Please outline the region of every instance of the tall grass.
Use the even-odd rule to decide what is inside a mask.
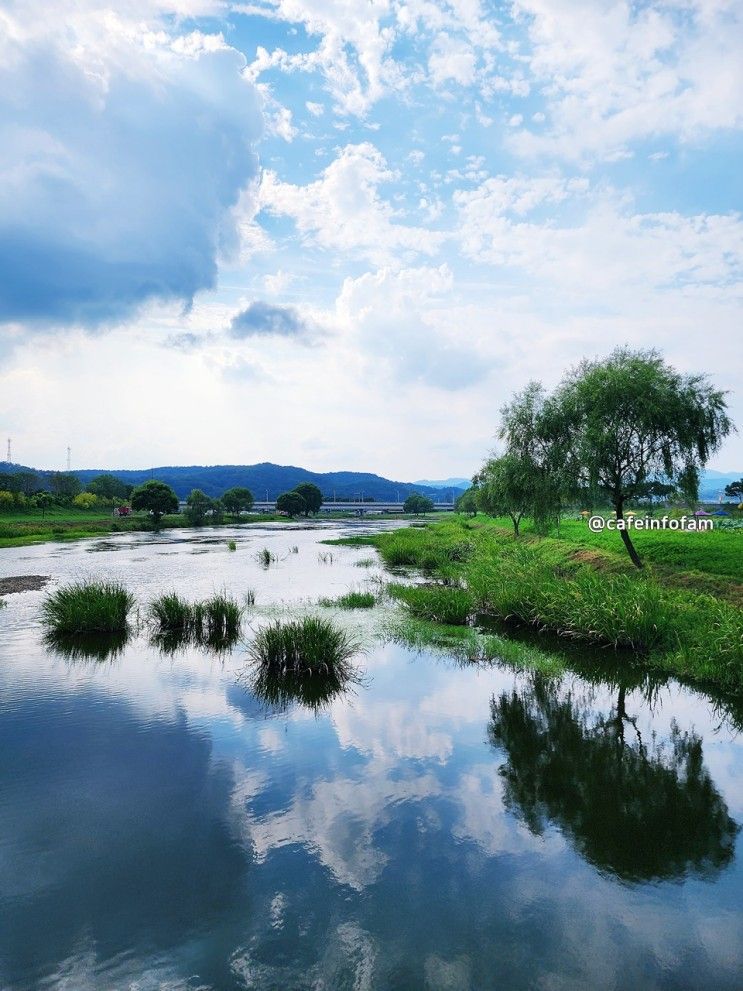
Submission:
[[[121,584],[114,582],[76,582],[61,587],[48,594],[42,604],[41,611],[42,622],[47,629],[59,634],[124,632],[127,628],[129,614],[135,606],[135,599]]]
[[[302,676],[326,675],[332,673],[339,675],[352,673],[351,659],[360,649],[360,643],[346,631],[324,619],[310,616],[289,622],[276,621],[260,629],[249,649],[250,660],[277,674],[290,674]]]
[[[256,560],[262,567],[267,568],[272,564],[276,562],[277,558],[269,549],[264,547],[256,553]]]
[[[374,593],[361,591],[351,591],[334,599],[325,597],[319,599],[318,604],[323,607],[328,608],[334,607],[351,610],[352,609],[367,609],[372,608],[376,605],[377,599]]]
[[[237,543],[234,539],[230,539],[227,544],[229,552],[230,551],[236,551],[237,547]]]
[[[460,588],[436,585],[421,585],[407,586],[395,584],[388,586],[389,593],[404,604],[413,616],[452,626],[462,626],[467,624],[473,612],[474,601],[468,591]]]
[[[238,603],[223,593],[218,593],[201,602],[190,603],[173,593],[162,596],[151,603],[149,610],[150,618],[155,626],[155,641],[166,649],[173,649],[191,642],[216,648],[226,648],[233,645],[239,637],[242,611]]]

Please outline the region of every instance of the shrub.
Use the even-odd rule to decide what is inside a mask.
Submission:
[[[234,540],[229,540],[227,545],[229,551],[236,551],[237,547],[236,541]]]
[[[268,548],[264,548],[256,553],[256,559],[261,566],[268,568],[271,564],[276,562],[277,558]]]
[[[60,634],[106,632],[124,632],[128,625],[128,616],[135,604],[134,598],[121,584],[113,582],[76,582],[59,588],[49,594],[42,604],[42,622],[50,630]]]

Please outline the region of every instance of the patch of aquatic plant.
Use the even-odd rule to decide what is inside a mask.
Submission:
[[[228,640],[239,636],[242,610],[237,602],[224,593],[217,593],[207,600],[194,604],[194,631],[205,641]]]
[[[75,582],[58,588],[46,596],[41,608],[41,620],[47,629],[60,634],[84,633],[121,632],[127,631],[129,615],[135,604],[135,599],[119,582]]]
[[[296,545],[294,545],[289,548],[289,553],[292,554],[298,554],[299,552],[299,547]]]
[[[217,649],[226,649],[234,645],[239,637],[242,611],[238,603],[223,593],[218,593],[201,602],[189,603],[173,592],[156,599],[150,606],[149,615],[155,627],[153,642],[167,653],[171,653],[183,646],[192,643]]]
[[[277,558],[268,548],[263,548],[257,552],[255,556],[258,563],[265,568],[267,568],[272,564],[276,562]]]
[[[231,539],[232,540],[229,540],[227,545],[229,551],[236,551],[237,547],[237,544],[235,540]]]
[[[66,633],[48,632],[44,637],[44,644],[47,649],[72,662],[90,661],[101,662],[114,660],[122,653],[130,638],[131,634],[130,629],[105,633]]]
[[[461,662],[480,662],[483,658],[483,637],[475,628],[467,626],[451,626],[437,623],[404,613],[396,615],[386,624],[383,634],[383,639],[419,652],[433,652]]]
[[[254,606],[256,602],[256,592],[252,589],[248,589],[245,594],[245,604],[250,607]]]
[[[256,664],[263,665],[276,674],[291,674],[304,677],[333,673],[352,676],[354,669],[350,659],[361,650],[360,642],[348,632],[330,621],[319,617],[308,616],[297,620],[273,622],[259,630],[249,648],[249,658]]]
[[[375,566],[377,562],[375,558],[367,557],[369,558],[363,558],[359,560],[354,563],[356,567],[367,568]]]
[[[187,630],[193,626],[194,612],[192,604],[183,599],[175,593],[168,593],[160,597],[151,603],[149,609],[149,617],[155,623],[158,630],[162,632],[167,631]]]
[[[376,605],[377,599],[374,593],[370,592],[356,591],[352,591],[336,598],[332,598],[324,597],[319,599],[319,605],[326,608],[333,607],[345,609],[367,609],[372,608]]]
[[[467,624],[474,607],[472,596],[465,589],[441,585],[403,585],[393,584],[388,586],[388,592],[394,598],[402,602],[414,617],[453,626],[462,626]]]
[[[333,564],[334,560],[334,556],[332,552],[318,552],[318,562],[324,564]]]

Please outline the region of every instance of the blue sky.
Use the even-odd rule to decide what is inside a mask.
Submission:
[[[605,354],[619,344],[658,347],[678,369],[707,371],[729,396],[735,421],[743,424],[741,151],[743,143],[743,7],[732,0],[519,0],[495,4],[471,0],[123,0],[112,7],[81,0],[68,12],[43,0],[9,1],[0,15],[0,428],[13,438],[15,459],[40,466],[62,468],[68,443],[77,467],[275,461],[319,469],[360,468],[404,479],[472,474],[493,442],[500,405],[534,377],[551,387],[581,357]],[[731,438],[712,466],[731,470],[743,468],[743,437]]]

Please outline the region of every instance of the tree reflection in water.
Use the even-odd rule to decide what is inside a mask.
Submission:
[[[522,689],[492,698],[488,737],[493,746],[505,751],[506,762],[501,769],[506,785],[504,798],[508,806],[520,814],[532,832],[541,834],[549,820],[558,826],[586,859],[600,870],[627,882],[679,879],[691,874],[709,878],[732,862],[738,828],[703,763],[702,740],[694,731],[682,732],[674,721],[669,739],[664,743],[651,736],[645,740],[634,717],[626,711],[626,687],[618,684],[616,704],[607,717],[595,714],[585,702],[562,690],[559,682],[534,674]]]

